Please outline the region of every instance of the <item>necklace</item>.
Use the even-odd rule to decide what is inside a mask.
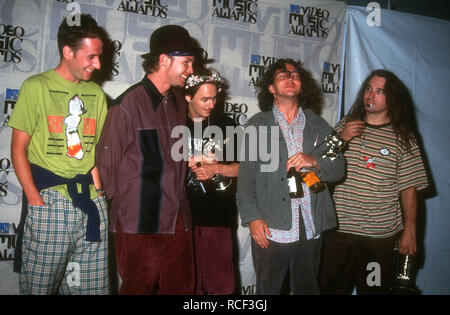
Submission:
[[[363,155],[365,166],[366,169],[374,169],[376,166],[375,161],[375,157],[366,153],[363,153],[363,151],[366,151],[366,133],[368,126],[368,125],[365,121],[365,127],[363,132],[361,136],[361,148],[362,148],[361,152]]]
[[[192,121],[195,123],[202,123],[204,119],[203,119],[200,117],[196,118],[192,118]],[[210,118],[208,115],[207,120],[207,127],[211,126],[210,125]]]
[[[163,97],[163,98],[161,102],[163,106],[167,105],[168,99],[168,95],[164,96]]]

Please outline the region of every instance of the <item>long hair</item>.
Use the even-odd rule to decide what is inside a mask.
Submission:
[[[375,76],[384,78],[386,81],[384,88],[388,115],[394,132],[396,135],[397,139],[406,150],[410,149],[417,135],[414,114],[414,106],[413,101],[408,89],[404,84],[393,72],[387,70],[379,69],[369,74],[362,84],[355,101],[347,115],[348,120],[364,120],[366,113],[364,105],[364,94],[369,81]]]
[[[309,108],[320,116],[323,99],[321,89],[308,70],[303,67],[301,61],[295,61],[292,59],[287,58],[278,60],[267,68],[258,84],[256,86],[258,97],[258,101],[261,111],[271,111],[274,103],[274,98],[273,94],[269,92],[268,87],[274,83],[275,74],[277,70],[286,69],[286,64],[289,64],[293,66],[299,74],[301,83],[302,91],[298,96],[298,104],[303,109],[307,109]]]

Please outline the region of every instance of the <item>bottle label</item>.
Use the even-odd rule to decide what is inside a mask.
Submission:
[[[309,188],[320,181],[316,174],[315,173],[311,171],[312,172],[309,172],[305,175],[303,176],[303,180],[307,185]]]
[[[287,179],[287,180],[289,188],[289,192],[292,193],[296,193],[297,191],[296,181],[295,176],[293,176]]]

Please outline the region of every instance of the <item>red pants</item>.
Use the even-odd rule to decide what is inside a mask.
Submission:
[[[193,237],[192,230],[184,231],[184,226],[180,213],[177,220],[176,234],[131,234],[123,233],[119,225],[115,237],[115,246],[117,267],[122,281],[119,294],[175,294],[190,295],[194,293],[195,276],[194,271],[193,242]]]
[[[195,226],[194,229],[196,272],[196,290],[195,294],[221,294],[219,295],[231,294],[235,292],[235,278],[233,260],[233,249],[231,229],[224,227],[213,227]]]

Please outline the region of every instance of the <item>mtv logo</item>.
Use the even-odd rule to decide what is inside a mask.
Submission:
[[[0,233],[5,234],[9,234],[10,224],[8,223],[0,223]]]
[[[7,88],[6,91],[6,97],[4,97],[8,100],[17,100],[17,98],[19,90],[17,89],[11,89]]]
[[[332,65],[328,62],[324,62],[324,65],[323,70],[327,72],[330,72],[330,67]]]
[[[298,5],[292,5],[291,3],[290,7],[290,11],[291,13],[295,13],[300,14],[300,6]]]
[[[251,58],[251,64],[255,64],[259,65],[261,61],[261,56],[259,55],[253,55],[252,53]]]

